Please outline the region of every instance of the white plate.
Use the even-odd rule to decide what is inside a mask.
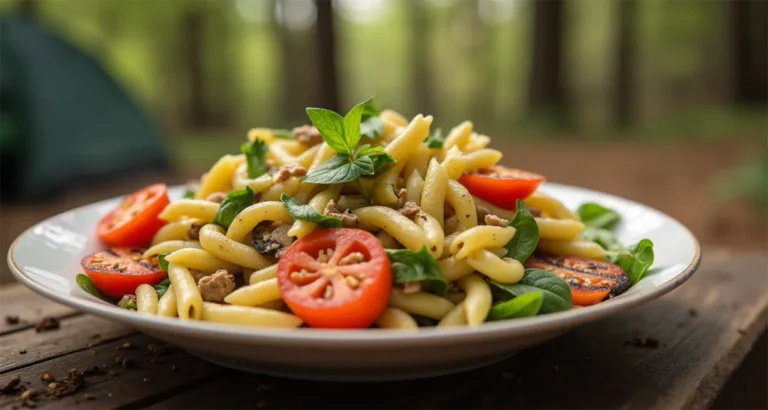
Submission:
[[[654,242],[655,262],[647,277],[618,297],[594,306],[529,318],[488,323],[476,328],[426,328],[413,333],[373,329],[367,330],[269,329],[186,321],[141,315],[114,307],[91,296],[77,287],[75,277],[81,270],[79,263],[82,257],[103,247],[93,233],[98,220],[116,205],[121,198],[115,198],[78,208],[55,216],[33,226],[16,239],[10,248],[8,262],[15,276],[24,284],[39,294],[77,309],[132,326],[145,333],[185,349],[195,355],[223,365],[261,373],[308,379],[370,381],[420,378],[456,372],[482,366],[509,356],[519,350],[558,336],[580,325],[611,315],[657,298],[682,284],[696,269],[700,260],[699,244],[693,235],[679,222],[660,212],[632,201],[593,191],[546,182],[541,191],[554,196],[573,209],[583,202],[596,202],[617,210],[624,218],[617,235],[627,244],[648,237]],[[170,189],[172,199],[182,197],[182,187]]]

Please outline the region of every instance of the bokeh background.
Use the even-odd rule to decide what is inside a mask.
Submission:
[[[293,0],[0,0],[0,246],[5,254],[12,240],[33,223],[73,207],[129,192],[152,182],[182,183],[200,176],[221,154],[237,152],[250,127],[288,128],[307,122],[304,107],[319,106],[342,111],[374,94],[379,107],[393,108],[408,116],[430,113],[444,130],[468,118],[506,154],[501,163],[542,173],[552,181],[583,186],[621,195],[659,208],[684,222],[706,244],[768,252],[768,83],[768,1],[684,0],[335,0],[331,1]],[[11,281],[7,266],[2,264],[0,283]]]

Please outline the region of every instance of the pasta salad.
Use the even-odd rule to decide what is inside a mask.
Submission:
[[[170,201],[165,184],[154,184],[131,195],[98,223],[97,236],[110,247],[83,258],[77,284],[92,295],[138,313],[190,320],[270,327],[364,328],[411,329],[428,326],[477,326],[485,322],[530,317],[596,304],[624,292],[644,276],[654,260],[653,245],[648,238],[628,247],[620,242],[613,231],[621,220],[619,213],[595,203],[586,203],[573,210],[538,190],[544,176],[499,165],[503,153],[488,147],[492,139],[475,131],[472,122],[465,121],[444,134],[432,127],[433,116],[417,115],[409,120],[394,110],[379,111],[370,99],[353,107],[346,115],[319,108],[307,108],[310,123],[290,130],[253,128],[237,154],[224,155],[179,199]]]

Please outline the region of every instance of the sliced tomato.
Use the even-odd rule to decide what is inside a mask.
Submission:
[[[102,218],[98,225],[97,234],[101,240],[113,246],[121,246],[130,247],[139,246],[149,243],[154,235],[166,222],[158,219],[158,215],[169,203],[166,184],[155,184],[142,189],[125,198],[117,208]]]
[[[571,290],[573,304],[583,306],[597,304],[609,297],[614,297],[624,292],[631,286],[631,282],[622,269],[617,265],[607,262],[577,257],[539,257],[533,256],[525,264],[526,268],[544,269],[553,272],[568,283]]]
[[[525,198],[532,194],[545,179],[543,176],[518,169],[509,168],[494,164],[491,168],[464,175],[458,180],[471,194],[492,204],[508,210],[515,210],[517,200]]]
[[[100,291],[114,298],[120,298],[126,294],[133,294],[138,286],[142,284],[153,285],[166,277],[166,272],[159,267],[156,256],[146,260],[142,255],[144,250],[131,248],[117,247],[94,253],[81,259],[81,265],[85,273]]]
[[[379,240],[371,233],[358,229],[335,228],[315,231],[296,241],[284,252],[279,261],[277,275],[278,283],[284,300],[293,312],[311,327],[326,328],[365,328],[371,325],[385,308],[391,292],[392,276],[389,260]]]

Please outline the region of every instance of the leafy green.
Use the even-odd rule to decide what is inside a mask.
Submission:
[[[442,135],[441,129],[437,128],[426,138],[424,142],[428,148],[442,148],[444,143],[444,138]]]
[[[186,190],[183,195],[183,198],[188,199],[194,199],[196,195],[196,191],[193,189],[190,188]]]
[[[488,313],[487,320],[489,321],[528,317],[537,315],[542,307],[544,298],[544,293],[540,291],[533,291],[535,292],[526,293],[509,300],[495,304]]]
[[[244,209],[253,204],[254,200],[254,194],[250,187],[247,187],[243,190],[233,191],[228,194],[226,199],[221,204],[212,222],[226,229],[230,226],[235,217]]]
[[[427,327],[436,326],[439,322],[438,320],[424,316],[415,314],[410,315],[412,316],[417,323],[421,326]]]
[[[121,300],[117,302],[118,307],[129,310],[137,310],[137,306],[136,299],[134,295],[125,295]]]
[[[510,285],[501,284],[491,280],[488,281],[495,289],[497,298],[504,300],[533,292],[542,292],[543,296],[542,305],[540,311],[543,314],[567,310],[572,307],[572,303],[571,292],[568,283],[553,273],[542,269],[526,269],[523,278],[517,283]]]
[[[170,280],[167,278],[159,282],[154,285],[153,286],[158,296],[158,297],[162,297],[166,292],[168,288],[171,284]]]
[[[655,255],[654,256],[653,243],[648,239],[644,239],[628,249],[613,253],[608,253],[608,260],[622,268],[629,278],[633,285],[640,281],[653,263]]]
[[[369,157],[363,157],[357,160],[352,160],[347,154],[340,154],[333,157],[305,176],[302,180],[305,182],[321,184],[331,184],[348,182],[353,181],[364,175],[373,175],[375,170],[373,160]]]
[[[158,263],[161,269],[162,269],[166,272],[168,272],[168,268],[169,262],[165,259],[168,255],[168,253],[158,254]]]
[[[373,117],[380,117],[381,111],[374,105],[373,100],[373,96],[363,103],[364,105],[363,111],[361,117],[361,121],[365,121]]]
[[[374,175],[382,170],[389,164],[394,162],[394,158],[389,155],[383,147],[379,146],[375,147],[365,144],[361,148],[358,152],[358,158],[366,157],[370,157],[372,159],[374,166]]]
[[[271,129],[272,134],[275,138],[279,139],[290,140],[295,140],[290,130],[282,129]]]
[[[384,134],[384,124],[382,120],[377,116],[375,117],[371,117],[367,119],[362,121],[360,125],[360,131],[361,137],[371,138],[375,138]]]
[[[613,229],[620,221],[621,217],[616,211],[606,208],[599,204],[595,203],[584,203],[577,208],[577,213],[584,224],[589,227],[607,229]]]
[[[343,117],[339,114],[330,110],[319,108],[307,108],[306,111],[312,123],[316,127],[327,144],[333,148],[337,153],[344,154],[351,154],[361,137],[360,130],[360,124],[363,113],[366,109],[366,105],[370,104],[371,98],[355,106]]]
[[[110,297],[102,293],[93,283],[87,275],[83,274],[77,274],[76,277],[76,282],[78,286],[86,292],[97,298],[109,303],[114,304],[117,302]]]
[[[281,196],[281,200],[289,214],[296,220],[301,220],[320,224],[322,226],[327,228],[334,227],[341,227],[342,223],[341,219],[321,214],[312,207],[308,205],[303,205],[295,199],[283,193]]]
[[[428,282],[431,286],[432,291],[440,295],[445,295],[449,289],[449,284],[444,278],[435,258],[428,252],[425,245],[417,252],[406,249],[398,250],[387,249],[386,251],[391,263],[391,268],[394,278],[394,282],[399,284],[413,282]]]
[[[586,226],[582,233],[582,237],[587,240],[597,243],[606,250],[616,251],[623,250],[624,246],[618,238],[616,234],[608,229],[598,228],[590,226]]]
[[[535,250],[539,239],[539,229],[534,217],[526,205],[521,200],[517,200],[517,212],[514,218],[508,224],[516,229],[515,235],[505,247],[509,251],[507,256],[517,260],[523,264]]]
[[[249,143],[245,143],[241,145],[241,150],[245,156],[246,160],[248,178],[252,179],[264,175],[267,171],[267,156],[269,149],[265,142],[259,139],[256,139]]]

